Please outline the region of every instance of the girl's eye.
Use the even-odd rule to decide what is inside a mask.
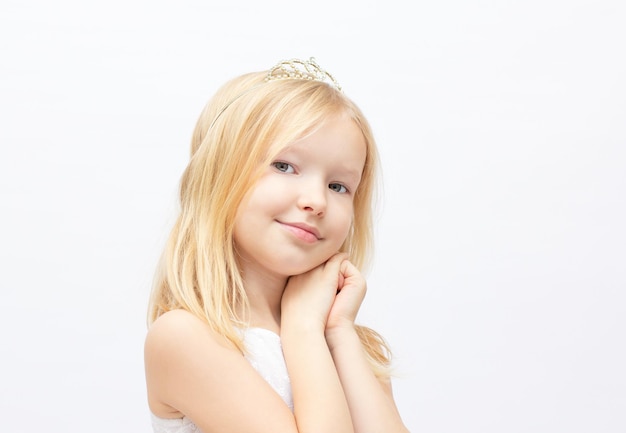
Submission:
[[[285,162],[277,161],[270,164],[280,172],[288,173],[292,173],[295,172],[295,171],[292,165]]]
[[[346,193],[348,192],[347,188],[343,185],[338,183],[332,183],[328,185],[329,189],[330,189],[335,192],[340,193]]]

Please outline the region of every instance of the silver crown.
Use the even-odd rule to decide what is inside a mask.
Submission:
[[[289,79],[298,79],[324,82],[328,82],[338,90],[341,91],[341,87],[332,75],[328,72],[324,70],[318,65],[313,57],[308,60],[293,59],[281,61],[269,70],[265,81]]]

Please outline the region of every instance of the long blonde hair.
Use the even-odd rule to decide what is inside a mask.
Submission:
[[[350,260],[361,270],[369,263],[372,246],[372,203],[375,189],[378,157],[372,132],[367,121],[357,106],[337,89],[323,82],[292,79],[265,82],[266,71],[239,76],[222,86],[205,107],[198,120],[192,137],[190,161],[180,181],[180,211],[169,237],[156,273],[149,306],[148,321],[149,325],[165,312],[175,309],[185,309],[205,321],[213,330],[227,338],[241,351],[245,351],[238,328],[246,325],[246,320],[237,311],[247,311],[248,302],[237,260],[233,236],[233,224],[238,207],[263,170],[283,148],[318,127],[327,116],[343,112],[348,113],[362,131],[367,149],[362,178],[354,198],[354,216],[352,228],[341,249],[349,254]],[[376,374],[385,377],[390,359],[390,351],[382,337],[371,329],[358,326],[358,332]]]

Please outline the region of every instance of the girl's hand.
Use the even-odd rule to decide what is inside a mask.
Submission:
[[[340,268],[347,257],[346,253],[337,253],[326,262],[309,271],[299,275],[291,276],[288,281],[281,300],[281,327],[292,327],[297,326],[305,330],[316,330],[323,333],[325,329],[329,313],[340,285]]]
[[[339,276],[340,284],[328,317],[325,330],[328,331],[338,327],[347,326],[352,327],[356,318],[359,309],[366,293],[366,282],[360,271],[348,260],[346,259],[341,262],[339,269]]]

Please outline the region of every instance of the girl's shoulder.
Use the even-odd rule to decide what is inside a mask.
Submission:
[[[164,314],[152,323],[147,334],[145,344],[145,369],[149,408],[156,417],[168,419],[188,417],[202,431],[258,431],[259,422],[267,424],[265,431],[278,431],[286,425],[293,425],[293,415],[281,397],[232,343],[214,331],[201,319],[186,311],[176,310]],[[266,420],[268,412],[274,414],[271,421]],[[267,339],[273,336],[268,332]]]
[[[165,418],[177,417],[181,416],[179,398],[188,392],[191,382],[189,380],[191,376],[201,376],[207,372],[218,370],[227,359],[241,357],[240,352],[224,338],[216,333],[201,319],[184,310],[172,310],[162,315],[151,324],[146,335],[144,347],[144,357],[149,407],[155,415]]]
[[[174,349],[184,351],[191,350],[195,347],[216,344],[220,346],[233,346],[226,343],[227,340],[215,332],[211,330],[207,323],[188,311],[180,309],[176,309],[165,313],[158,317],[150,326],[146,338],[146,350],[152,349],[162,351],[164,348],[170,351]]]
[[[186,310],[170,310],[158,317],[149,327],[145,342],[145,352],[147,356],[153,351],[160,356],[168,356],[175,359],[177,355],[190,354],[190,352],[201,350],[205,351],[218,348],[223,349],[230,349],[235,352],[239,353],[235,347],[229,343],[227,339],[211,329],[207,323]]]

